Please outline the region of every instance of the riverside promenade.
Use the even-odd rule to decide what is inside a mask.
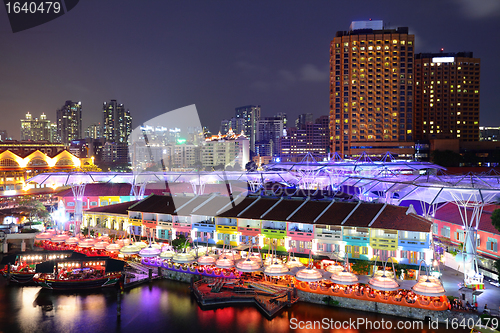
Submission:
[[[233,304],[244,304],[253,303],[261,312],[265,314],[267,318],[271,319],[285,307],[289,307],[296,303],[299,299],[296,294],[296,292],[293,288],[279,287],[262,283],[250,283],[239,280],[231,280],[219,278],[204,278],[198,281],[191,281],[191,290],[195,296],[200,306],[214,306],[218,307],[225,306],[229,306]]]

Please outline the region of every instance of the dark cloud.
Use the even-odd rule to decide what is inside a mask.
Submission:
[[[450,0],[454,3],[459,6],[461,12],[464,17],[468,18],[473,19],[477,19],[500,18],[500,0]]]
[[[82,1],[69,13],[44,25],[15,34],[11,33],[5,10],[0,9],[0,129],[6,128],[15,137],[19,138],[20,120],[28,110],[36,116],[45,111],[50,120],[55,120],[56,110],[67,100],[82,101],[84,126],[102,121],[102,102],[116,99],[130,109],[136,125],[170,110],[196,104],[202,123],[217,131],[221,119],[233,116],[235,107],[251,104],[261,104],[263,116],[285,111],[291,119],[304,112],[312,112],[317,116],[329,113],[329,61],[330,43],[337,30],[347,30],[352,20],[382,19],[388,28],[406,26],[416,35],[415,52],[436,52],[443,46],[447,52],[473,51],[475,56],[481,58],[481,125],[500,126],[500,116],[496,90],[500,67],[497,56],[500,52],[499,0],[442,0],[402,1],[398,0],[320,1],[310,2],[290,0],[220,1],[170,1],[152,0],[145,2],[126,0]]]

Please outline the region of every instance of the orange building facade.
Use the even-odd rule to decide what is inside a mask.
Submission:
[[[330,130],[331,152],[336,152],[343,156],[355,156],[364,151],[373,156],[382,156],[388,150],[402,158],[413,156],[413,97],[414,87],[413,83],[414,35],[408,34],[408,28],[383,29],[383,23],[366,25],[353,23],[371,23],[370,22],[353,22],[350,31],[339,31],[331,43],[330,52]]]
[[[415,123],[415,140],[446,139],[458,139],[462,141],[479,141],[479,106],[480,84],[480,59],[473,57],[473,52],[461,52],[457,53],[433,53],[417,54],[415,58]]]

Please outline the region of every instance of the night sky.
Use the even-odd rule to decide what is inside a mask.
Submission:
[[[388,29],[406,25],[416,38],[415,52],[438,52],[441,47],[447,52],[473,51],[475,57],[481,58],[480,125],[485,126],[500,126],[500,108],[498,102],[498,81],[500,77],[500,0],[330,1],[248,1],[242,0],[220,1],[168,1],[82,0],[75,8],[58,19],[22,32],[12,33],[4,6],[0,7],[0,129],[6,129],[15,140],[20,138],[20,120],[29,110],[36,118],[44,111],[50,120],[55,121],[56,109],[61,107],[66,100],[81,101],[83,106],[83,126],[101,121],[102,102],[116,99],[130,109],[134,127],[162,113],[195,103],[202,123],[217,133],[221,119],[233,116],[235,107],[251,104],[261,104],[263,117],[285,111],[292,122],[299,113],[309,112],[317,116],[329,113],[329,45],[338,30],[347,30],[352,20],[382,19]]]

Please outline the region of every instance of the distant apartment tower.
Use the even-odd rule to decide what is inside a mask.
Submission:
[[[279,141],[283,134],[285,127],[286,118],[286,114],[280,114],[273,117],[264,117],[257,121],[256,130],[256,141],[255,148],[259,145],[263,148],[262,144],[270,144],[272,156],[279,156],[280,152]]]
[[[500,141],[500,127],[480,127],[480,141]]]
[[[386,150],[406,158],[414,153],[412,128],[413,114],[413,90],[414,35],[409,35],[407,26],[394,29],[384,29],[382,21],[356,21],[351,24],[351,31],[339,31],[331,42],[330,55],[330,129],[331,151],[346,156],[356,156],[365,151],[371,155],[382,156]]]
[[[60,140],[58,134],[57,122],[54,122],[50,123],[50,142],[55,143],[60,142]]]
[[[41,114],[40,118],[33,118],[29,112],[25,115],[25,119],[21,119],[21,141],[51,141],[51,131],[50,122],[44,113]]]
[[[311,113],[303,113],[305,114],[300,114],[295,121],[295,127],[299,129],[306,125],[307,122],[313,122],[313,114]]]
[[[231,121],[227,119],[223,119],[221,122],[220,128],[219,131],[223,135],[227,133],[231,127]]]
[[[79,139],[83,137],[82,126],[82,106],[81,102],[73,102],[68,100],[62,108],[57,110],[57,130],[58,140],[62,143],[69,144],[73,140]]]
[[[11,139],[8,135],[7,130],[0,130],[0,141],[2,141],[11,140]]]
[[[245,128],[245,120],[241,118],[232,117],[231,119],[224,119],[221,121],[220,130],[221,134],[226,135],[229,131],[229,129],[232,129],[234,133],[241,133],[242,129],[244,132]]]
[[[320,158],[327,158],[330,149],[329,130],[329,117],[325,115],[318,118],[314,123],[308,122],[300,129],[294,127],[288,128],[285,136],[281,137],[280,142],[280,156],[282,161],[286,161],[297,162],[301,160],[309,153],[310,153]]]
[[[123,104],[119,104],[116,100],[111,100],[110,103],[103,102],[103,107],[102,136],[106,142],[127,143],[128,137],[132,130],[132,118],[129,110],[126,110]]]
[[[257,121],[260,120],[261,112],[261,105],[248,105],[246,106],[239,107],[235,109],[235,118],[239,119],[243,119],[243,130],[245,135],[249,138],[250,146],[250,150],[255,153],[256,131]]]
[[[479,126],[480,65],[480,59],[474,58],[472,52],[442,53],[421,53],[415,55],[415,114],[414,127],[416,140],[445,139],[458,139],[462,141],[480,141]]]
[[[86,131],[85,136],[87,138],[97,139],[101,137],[101,125],[100,123],[96,123],[94,124],[90,124],[92,125],[88,126]]]

